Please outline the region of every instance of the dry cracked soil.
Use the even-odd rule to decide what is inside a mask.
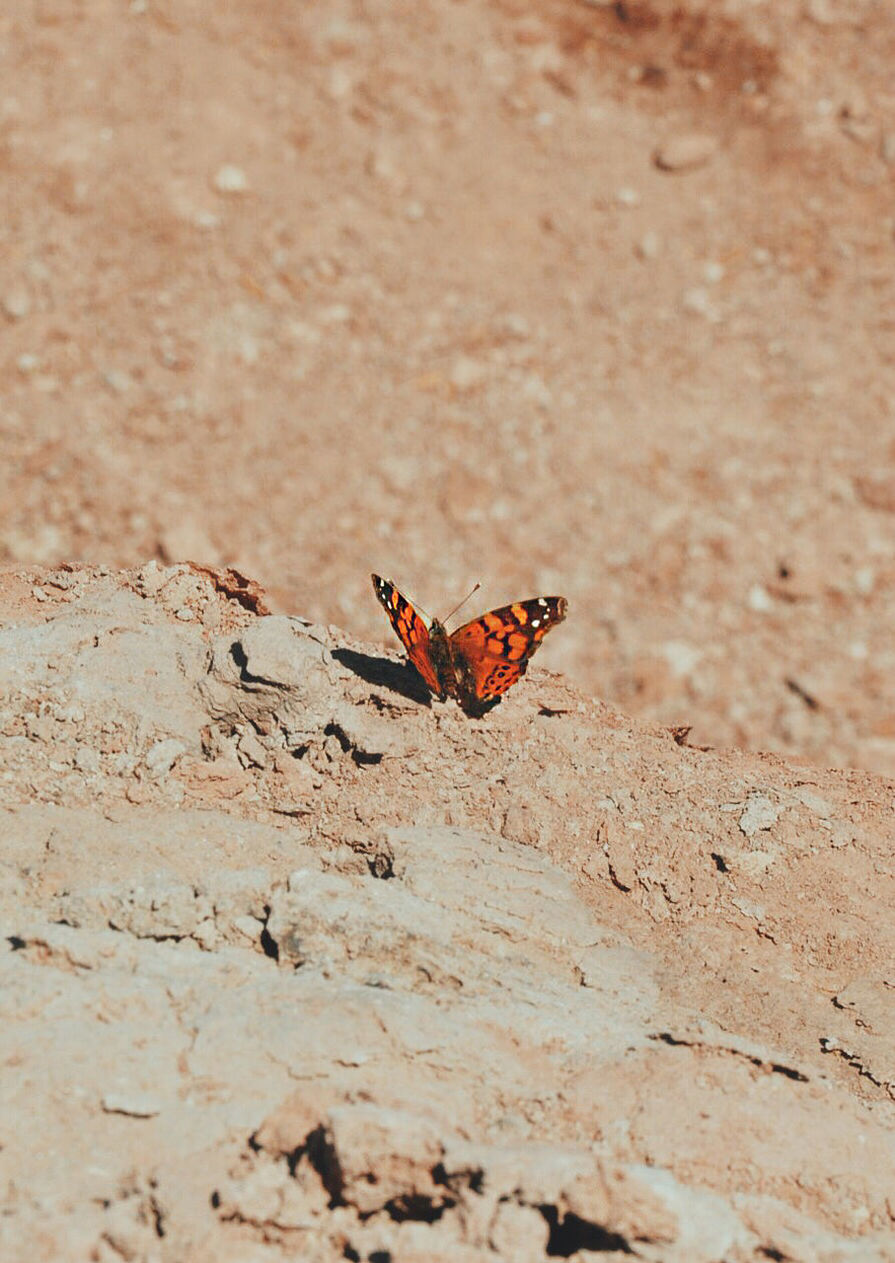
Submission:
[[[537,1263],[638,1258],[659,1263],[887,1263],[895,1247],[895,13],[879,0],[400,0],[189,0],[20,0],[0,7],[0,1251],[2,1263]],[[546,592],[566,595],[570,614],[502,704],[478,719],[431,699],[391,635],[369,584],[382,572],[441,615],[480,580],[479,609]]]

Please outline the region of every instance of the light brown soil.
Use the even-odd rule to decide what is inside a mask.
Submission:
[[[280,1263],[303,1240],[308,1257],[540,1261],[565,1217],[580,1224],[579,1253],[620,1243],[656,1260],[886,1259],[892,1252],[895,681],[895,10],[872,0],[542,0],[353,0],[313,5],[271,0],[26,0],[0,7],[0,600],[0,903],[6,934],[4,1054],[14,1102],[0,1135],[0,1225],[10,1258],[75,1258]],[[441,615],[480,580],[475,610],[542,593],[565,594],[571,609],[525,681],[485,720],[434,707],[376,646],[397,648],[369,585],[373,569]],[[264,669],[240,675],[244,638]]]
[[[815,761],[895,773],[895,443],[892,309],[895,14],[866,0],[701,3],[431,2],[174,4],[169,0],[27,0],[1,15],[3,210],[0,232],[4,486],[0,547],[10,561],[139,563],[152,555],[238,564],[272,590],[277,606],[385,639],[387,633],[367,587],[371,569],[391,575],[438,614],[481,579],[483,607],[545,591],[565,593],[573,616],[543,655],[580,687],[646,716],[694,726],[694,740],[792,752]],[[666,172],[653,162],[657,148],[695,133],[718,146],[702,167]]]
[[[697,750],[582,695],[537,666],[486,718],[468,720],[453,703],[426,705],[412,668],[338,632],[246,608],[233,576],[151,563],[137,571],[21,570],[0,577],[0,1057],[5,1091],[0,1137],[0,1257],[13,1263],[74,1259],[160,1263],[365,1259],[365,1263],[541,1263],[639,1257],[663,1263],[759,1263],[775,1256],[810,1263],[885,1263],[895,1253],[895,1080],[893,784],[871,774],[799,768],[773,755]]]

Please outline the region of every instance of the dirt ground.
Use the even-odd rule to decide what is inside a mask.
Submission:
[[[639,1258],[659,1263],[885,1263],[895,1255],[895,1080],[893,783],[867,772],[821,771],[746,752],[699,750],[572,690],[563,678],[535,667],[494,712],[468,720],[453,703],[426,705],[412,668],[369,644],[300,620],[258,612],[258,594],[225,574],[151,563],[135,571],[18,569],[0,576],[0,1054],[5,1105],[0,1113],[0,1255],[6,1263],[287,1263],[539,1263]]]
[[[895,440],[892,312],[895,12],[872,0],[613,4],[580,0],[285,4],[277,0],[180,4],[164,0],[25,0],[0,15],[3,200],[0,265],[3,480],[0,549],[11,562],[141,564],[148,556],[236,564],[263,582],[280,608],[384,639],[388,634],[367,587],[370,570],[391,576],[434,613],[444,613],[480,579],[482,606],[556,590],[570,599],[571,618],[543,655],[581,688],[647,717],[694,725],[694,738],[895,774]]]
[[[97,1263],[355,1258],[405,1263],[641,1254],[657,1260],[886,1259],[894,1254],[892,925],[895,810],[895,9],[876,0],[542,0],[349,0],[311,5],[272,0],[23,0],[0,7],[0,696],[1,908],[7,943],[13,1111],[0,1136],[8,1257],[67,1256]],[[376,570],[439,616],[481,582],[464,616],[522,597],[561,593],[570,607],[527,678],[484,720],[424,705],[369,585]],[[324,1014],[334,993],[341,1030],[357,1030],[368,1064],[343,1051],[335,1027],[290,1024],[295,985],[305,1014]],[[483,1029],[504,1090],[471,1064]],[[186,560],[248,574],[266,593],[194,567]],[[570,933],[554,941],[531,887]],[[56,1053],[60,1029],[79,1051],[68,1069]]]

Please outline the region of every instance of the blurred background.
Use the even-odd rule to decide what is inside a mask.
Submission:
[[[717,0],[688,3],[489,0],[19,0],[0,11],[0,559],[13,566],[80,560],[127,567],[151,558],[233,564],[265,584],[277,609],[340,625],[359,637],[392,642],[368,579],[375,568],[437,615],[482,581],[473,609],[548,592],[568,596],[571,618],[538,657],[588,692],[666,724],[693,724],[692,741],[742,745],[895,775],[895,198],[895,8],[872,0]]]

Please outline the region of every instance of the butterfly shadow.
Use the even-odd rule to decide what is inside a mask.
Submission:
[[[424,706],[431,707],[431,695],[425,684],[413,666],[407,662],[401,663],[344,648],[333,650],[333,657],[359,677],[373,686],[387,689]]]

